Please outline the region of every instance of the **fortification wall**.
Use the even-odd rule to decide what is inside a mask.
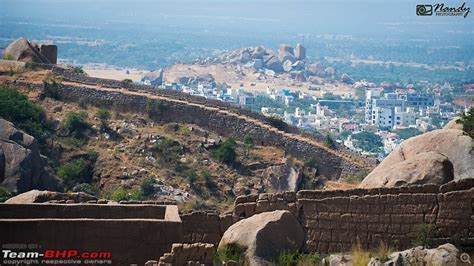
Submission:
[[[38,244],[42,247],[39,253],[47,249],[63,250],[72,249],[81,252],[111,252],[113,265],[129,265],[134,264],[143,265],[148,259],[158,257],[171,249],[172,244],[182,242],[182,225],[178,215],[177,206],[120,205],[116,206],[91,204],[36,204],[18,205],[0,204],[0,245],[7,244]],[[94,218],[90,217],[80,218],[83,210],[85,215],[94,214]],[[45,211],[45,217],[40,218],[39,211]],[[123,218],[115,216],[122,213]],[[114,218],[108,218],[112,212]],[[135,215],[132,219],[130,213]],[[157,219],[151,217],[163,217]],[[162,214],[165,207],[166,212]]]
[[[125,88],[132,91],[142,91],[165,97],[186,101],[192,103],[200,104],[220,109],[221,110],[232,110],[234,113],[247,116],[258,120],[270,125],[273,123],[270,118],[260,113],[253,112],[250,110],[235,104],[214,99],[210,99],[204,97],[181,92],[182,91],[160,89],[152,86],[138,84],[120,81],[116,80],[91,77],[75,73],[71,70],[52,65],[45,65],[44,67],[51,70],[56,74],[61,76],[67,80],[80,83],[115,88]],[[323,143],[326,141],[326,137],[322,135],[309,133],[294,126],[286,125],[283,131],[291,133],[298,134],[310,139]],[[335,143],[334,148],[357,157],[361,154],[352,151],[346,147]],[[377,160],[365,159],[374,165],[377,164]]]
[[[306,234],[305,250],[326,253],[348,251],[357,241],[367,248],[375,248],[382,242],[397,246],[401,249],[409,248],[418,235],[421,225],[431,225],[432,229],[430,240],[435,245],[449,242],[468,249],[474,249],[474,178],[457,182],[452,182],[440,187],[432,185],[385,189],[355,189],[343,191],[301,191],[297,193],[289,192],[281,194],[261,194],[257,197],[252,195],[237,198],[233,215],[234,221],[251,216],[256,213],[281,209],[289,210],[298,218]]]
[[[147,101],[151,99],[159,100],[162,104],[159,114],[153,115],[153,119],[165,123],[174,122],[195,124],[224,136],[230,136],[240,139],[247,135],[251,135],[256,143],[260,145],[279,147],[297,158],[304,159],[312,156],[316,158],[318,173],[329,178],[337,178],[354,175],[361,170],[370,170],[373,165],[359,157],[325,147],[323,144],[304,140],[298,135],[287,134],[259,121],[229,111],[180,100],[119,89],[82,87],[60,84],[54,88],[54,93],[63,100],[83,103],[101,107],[108,106],[120,111],[146,114]],[[42,85],[17,82],[15,86],[23,86],[36,89],[41,89]]]

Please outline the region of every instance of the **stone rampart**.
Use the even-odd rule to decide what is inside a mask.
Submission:
[[[411,247],[421,232],[421,227],[430,228],[429,240],[435,245],[449,242],[467,249],[474,249],[474,178],[455,182],[451,182],[440,187],[433,185],[416,186],[396,188],[339,190],[329,191],[309,191],[289,192],[277,194],[266,194],[243,196],[236,199],[233,215],[234,221],[262,212],[283,209],[291,211],[299,220],[306,234],[305,250],[314,251],[325,253],[348,251],[357,241],[367,248],[375,248],[379,246],[381,241],[393,245],[397,248],[403,249]]]
[[[153,119],[165,123],[174,122],[194,124],[224,136],[230,136],[240,139],[244,136],[250,135],[258,145],[279,147],[297,158],[303,159],[313,156],[316,160],[318,173],[329,178],[337,178],[354,175],[361,171],[369,171],[374,165],[369,161],[347,153],[329,148],[322,143],[309,139],[297,134],[286,133],[260,121],[246,116],[237,114],[229,111],[176,99],[140,92],[119,89],[105,88],[96,88],[58,84],[48,90],[54,90],[54,94],[62,100],[103,107],[107,106],[123,112],[137,112],[146,115],[147,103],[151,100],[157,100],[162,103],[159,112],[152,115]],[[36,89],[41,89],[42,85],[17,82],[15,85]]]

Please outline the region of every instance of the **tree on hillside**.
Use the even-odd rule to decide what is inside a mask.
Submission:
[[[471,138],[474,138],[474,108],[470,108],[470,110],[466,113],[468,114],[462,114],[458,120],[455,122],[462,124],[463,126],[463,130],[467,133],[468,133]]]
[[[371,132],[365,131],[352,135],[352,139],[354,142],[354,146],[368,152],[379,152],[381,148],[383,145],[381,137]]]
[[[421,134],[422,132],[419,130],[415,128],[406,128],[402,129],[394,130],[393,133],[395,133],[402,139],[407,139]]]
[[[84,137],[84,133],[86,130],[91,128],[91,125],[86,121],[87,115],[87,113],[83,111],[79,112],[71,112],[67,113],[65,118],[62,122],[62,124],[63,128],[67,129],[72,136],[79,139]]]
[[[237,144],[233,138],[227,138],[225,141],[218,145],[218,147],[211,151],[211,152],[210,156],[214,159],[220,162],[222,162],[228,164],[233,164],[237,158],[236,149]]]
[[[44,110],[39,106],[29,101],[27,97],[15,89],[4,86],[0,86],[0,117],[1,117],[13,123],[18,127],[40,140],[44,140],[49,134],[49,130],[45,127],[46,123],[46,118]]]

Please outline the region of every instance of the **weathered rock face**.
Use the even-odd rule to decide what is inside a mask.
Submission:
[[[298,60],[304,60],[306,57],[306,48],[302,45],[299,42],[294,49],[294,54]]]
[[[300,167],[296,166],[291,160],[286,160],[282,163],[284,164],[271,166],[266,169],[264,173],[264,181],[271,190],[276,192],[293,191],[297,191],[300,182],[302,177],[302,173]]]
[[[142,81],[144,81],[148,80],[152,86],[160,86],[163,82],[163,69],[158,69],[158,70],[147,73],[143,76]]]
[[[9,199],[4,203],[11,204],[22,204],[37,203],[41,203],[53,201],[66,201],[71,200],[76,203],[87,202],[93,200],[97,200],[96,197],[83,192],[71,193],[65,193],[50,191],[30,190],[30,191],[23,193]]]
[[[280,73],[284,71],[282,64],[278,57],[272,56],[265,62],[266,68],[275,71],[276,73]]]
[[[43,63],[52,64],[56,64],[57,60],[57,49],[56,45],[44,44],[39,44],[30,43],[26,38],[20,38],[9,45],[4,51],[4,55],[11,57],[16,61],[28,62]]]
[[[442,184],[447,182],[452,179],[456,180],[474,177],[474,158],[472,155],[472,139],[461,130],[453,129],[443,129],[426,133],[409,139],[401,143],[399,147],[386,158],[363,180],[360,187],[365,188],[389,187],[412,184],[423,184],[427,183]],[[450,163],[452,166],[452,174],[451,169]]]
[[[352,84],[354,83],[353,79],[347,74],[346,73],[342,74],[341,78],[341,82],[345,83],[346,84]]]
[[[462,263],[459,259],[459,251],[454,245],[447,243],[449,244],[444,244],[432,249],[426,249],[420,246],[414,248],[399,252],[392,253],[389,257],[390,259],[383,265],[435,265],[452,266],[461,265]]]
[[[0,186],[11,192],[24,192],[33,189],[62,190],[62,185],[59,179],[46,170],[46,159],[40,154],[37,141],[31,136],[20,130],[16,129],[12,123],[0,118]]]
[[[453,166],[447,157],[436,152],[427,152],[425,153],[417,154],[412,158],[402,161],[380,171],[377,172],[377,178],[375,179],[364,181],[364,185],[372,187],[397,187],[412,184],[435,184],[440,185],[451,181],[454,177]]]
[[[444,129],[452,129],[463,130],[463,127],[461,123],[457,123],[456,121],[460,118],[457,118],[459,117],[455,118],[448,122],[443,128]]]
[[[224,234],[219,244],[219,249],[232,244],[241,247],[245,252],[245,257],[250,265],[267,265],[279,255],[282,251],[297,251],[301,249],[304,239],[304,233],[297,220],[290,211],[278,211],[261,213],[240,221],[232,225]]]

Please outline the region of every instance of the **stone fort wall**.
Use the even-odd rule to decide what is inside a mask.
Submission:
[[[239,220],[249,217],[257,213],[276,210],[289,210],[297,217],[305,233],[305,251],[328,253],[349,251],[354,244],[359,243],[366,248],[377,248],[382,241],[398,249],[410,248],[418,235],[420,225],[429,225],[432,229],[429,238],[433,245],[452,243],[465,250],[474,250],[474,179],[449,182],[442,186],[429,185],[394,188],[337,190],[331,191],[305,191],[241,196],[236,199],[234,208],[231,213],[220,215],[214,212],[195,211],[178,215],[177,207],[173,205],[166,206],[139,204],[102,205],[98,204],[30,204],[18,205],[0,204],[0,244],[9,243],[31,243],[35,241],[46,248],[89,250],[104,250],[113,252],[115,263],[126,264],[135,263],[142,264],[149,259],[157,259],[165,253],[169,253],[173,243],[210,243],[217,245],[228,227]]]
[[[143,205],[60,204],[40,203],[42,204],[0,204],[0,245],[9,244],[36,244],[41,246],[40,250],[28,250],[42,252],[47,249],[58,250],[74,249],[80,252],[111,252],[113,265],[144,265],[147,260],[157,257],[169,251],[173,243],[183,243],[182,224],[178,214],[177,206]]]
[[[67,69],[53,65],[40,65],[44,68],[52,70],[53,73],[62,77],[66,80],[79,83],[114,88],[124,88],[131,91],[141,91],[161,96],[203,105],[220,109],[221,110],[230,110],[234,113],[247,116],[271,125],[273,121],[268,117],[235,104],[214,99],[205,98],[201,96],[193,95],[179,91],[162,89],[147,85],[138,84],[115,80],[87,76],[75,73],[69,69]],[[310,139],[323,143],[326,141],[326,137],[319,134],[312,134],[297,127],[289,125],[286,125],[282,130],[291,133],[298,134]],[[360,157],[359,153],[353,151],[342,145],[335,144],[334,149],[342,151],[356,157]],[[377,164],[376,160],[364,158],[366,160],[371,164]]]
[[[428,239],[435,245],[449,242],[466,249],[474,249],[474,179],[468,179],[449,183],[440,187],[433,185],[376,189],[360,189],[325,191],[301,191],[297,193],[289,192],[278,194],[264,194],[238,197],[236,201],[233,216],[234,221],[245,218],[257,213],[282,209],[291,211],[298,219],[306,234],[305,250],[326,253],[349,251],[354,244],[358,243],[367,248],[375,248],[379,246],[381,241],[391,244],[400,249],[410,248],[419,234],[421,225],[429,225],[432,229]]]
[[[360,171],[367,171],[374,167],[374,163],[344,151],[334,150],[324,146],[323,144],[304,140],[293,134],[287,134],[258,120],[253,119],[224,110],[177,99],[158,96],[125,90],[105,88],[101,89],[93,89],[88,87],[65,85],[60,84],[54,88],[55,93],[61,100],[77,102],[98,106],[107,106],[123,112],[139,112],[146,116],[147,103],[152,96],[159,100],[162,104],[159,114],[153,115],[153,119],[166,123],[174,122],[195,124],[224,136],[232,136],[238,139],[250,134],[258,145],[273,146],[281,148],[290,154],[298,158],[303,159],[313,156],[316,160],[318,168],[318,173],[329,178],[337,178],[354,175]],[[44,85],[16,82],[15,86],[37,89],[42,90]]]

